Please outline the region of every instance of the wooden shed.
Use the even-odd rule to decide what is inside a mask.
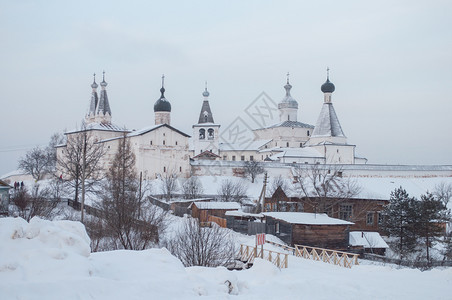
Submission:
[[[235,202],[193,202],[190,207],[192,211],[192,217],[198,218],[201,223],[212,221],[209,218],[209,216],[220,217],[218,218],[223,218],[226,224],[225,215],[226,211],[238,211],[241,207],[239,203]]]
[[[268,212],[264,213],[266,221],[266,232],[275,235],[285,242],[293,246],[296,244],[338,250],[346,250],[348,247],[349,234],[350,228],[354,223],[347,221],[330,217],[325,214],[320,214],[297,212]]]

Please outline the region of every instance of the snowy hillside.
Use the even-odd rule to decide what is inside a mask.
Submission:
[[[183,267],[182,263],[165,249],[153,249],[142,251],[118,251],[95,253],[89,253],[89,240],[83,227],[79,222],[63,221],[46,221],[35,218],[29,224],[22,219],[6,218],[0,220],[0,299],[193,299],[204,295],[203,299],[421,299],[450,299],[452,294],[452,268],[424,271],[368,265],[355,266],[349,269],[291,257],[288,269],[279,270],[268,262],[257,260],[252,268],[244,271],[229,271],[224,268]]]

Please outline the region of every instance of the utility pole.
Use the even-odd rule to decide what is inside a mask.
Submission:
[[[264,208],[265,201],[265,197],[267,182],[267,172],[265,172],[264,177],[263,187],[260,194],[258,202],[258,206],[259,205],[261,206],[261,210],[262,212],[265,211],[265,206]]]

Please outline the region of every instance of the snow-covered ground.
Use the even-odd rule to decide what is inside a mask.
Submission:
[[[0,222],[0,299],[188,299],[193,299],[201,296],[205,299],[451,299],[452,291],[452,268],[438,269],[423,272],[412,269],[399,269],[387,266],[365,265],[355,266],[351,269],[290,257],[288,269],[279,270],[270,263],[257,259],[251,269],[240,271],[229,271],[224,268],[185,267],[165,249],[153,249],[142,251],[119,251],[90,253],[88,237],[81,223],[69,221],[46,221],[35,218],[28,223],[19,218],[2,218]],[[252,239],[242,235],[240,242],[252,242]]]

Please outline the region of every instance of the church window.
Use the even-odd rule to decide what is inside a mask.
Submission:
[[[308,129],[307,134],[307,136],[310,136],[310,131]]]
[[[108,146],[108,149],[110,149],[110,146]]]
[[[150,141],[150,145],[154,144],[152,143],[154,142]]]
[[[337,149],[337,153],[339,153],[339,149]]]
[[[182,172],[182,167],[180,167],[180,172]]]
[[[223,157],[223,160],[227,160],[227,156],[225,154]]]
[[[232,161],[235,161],[236,160],[236,156],[232,156]]]
[[[177,140],[175,143],[176,147],[178,144]]]
[[[165,136],[165,133],[163,133],[163,136]]]
[[[289,142],[287,142],[286,145],[286,147],[289,147]]]
[[[214,139],[214,129],[210,128],[208,130],[208,138],[209,140]]]
[[[244,161],[245,160],[245,156],[243,154],[241,157],[241,161]]]
[[[250,156],[250,161],[253,161],[254,159],[254,157],[252,156]]]
[[[201,140],[205,139],[205,128],[204,130],[203,128],[199,130],[199,139]]]
[[[166,172],[166,167],[164,167],[163,170],[163,172]]]
[[[163,145],[167,144],[166,143],[164,139],[163,141]]]

